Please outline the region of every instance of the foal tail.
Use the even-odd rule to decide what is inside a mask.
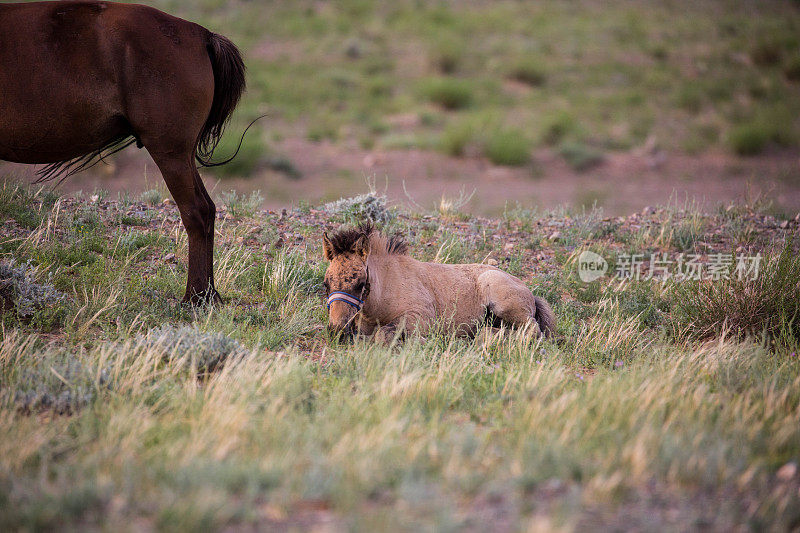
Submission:
[[[232,160],[238,152],[238,148],[232,157],[222,162],[212,163],[211,158],[220,140],[226,125],[239,101],[245,88],[245,66],[239,50],[229,39],[221,35],[209,32],[206,46],[212,65],[214,77],[214,94],[211,109],[208,117],[199,136],[195,154],[196,159],[202,166],[209,167],[222,165]]]
[[[535,319],[542,333],[548,338],[552,337],[556,331],[556,320],[554,312],[548,303],[543,299],[537,296],[535,297],[535,304],[536,308]]]

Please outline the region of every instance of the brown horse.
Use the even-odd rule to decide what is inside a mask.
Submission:
[[[407,255],[407,244],[399,237],[385,238],[368,223],[355,228],[342,230],[330,236],[323,234],[323,248],[325,257],[330,263],[325,274],[325,285],[329,315],[329,327],[335,332],[353,332],[366,335],[375,334],[383,339],[391,338],[398,329],[423,335],[438,321],[446,331],[463,336],[473,336],[481,323],[487,322],[492,326],[530,327],[534,331],[549,337],[554,333],[556,323],[553,311],[545,300],[534,296],[521,280],[497,268],[483,264],[444,264],[420,262]]]
[[[188,277],[184,301],[195,303],[219,299],[213,281],[213,252],[215,207],[198,173],[195,160],[210,167],[210,157],[245,87],[243,60],[232,42],[197,25],[145,6],[92,1],[59,1],[10,4],[0,4],[0,159],[21,163],[45,163],[38,180],[66,177],[135,142],[146,148],[159,168],[178,207],[188,237],[189,251]]]

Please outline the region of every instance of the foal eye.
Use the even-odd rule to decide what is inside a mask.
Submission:
[[[356,286],[356,291],[360,291],[364,289],[365,285],[365,283],[363,282],[359,282]]]

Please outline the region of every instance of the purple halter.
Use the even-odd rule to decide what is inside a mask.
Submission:
[[[330,309],[331,304],[336,301],[343,301],[356,308],[357,311],[360,311],[363,304],[363,301],[359,298],[347,293],[340,291],[332,291],[327,300],[327,308]]]

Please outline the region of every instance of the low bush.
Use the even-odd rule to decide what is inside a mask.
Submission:
[[[153,206],[157,205],[161,203],[165,197],[164,193],[158,189],[153,189],[145,190],[140,196],[141,201],[149,205]]]
[[[67,298],[63,293],[55,289],[51,283],[36,283],[35,278],[35,271],[30,268],[30,263],[17,263],[13,260],[7,263],[0,264],[0,305],[3,310],[13,309],[19,318],[30,319],[38,311],[43,309],[52,308],[58,303]]]
[[[729,136],[729,142],[732,149],[737,155],[748,156],[760,154],[771,144],[782,146],[791,146],[794,142],[794,136],[791,122],[786,120],[786,116],[776,112],[736,127]]]
[[[546,70],[538,61],[531,59],[526,59],[520,61],[512,67],[509,73],[509,77],[515,80],[526,84],[535,87],[541,86],[545,84],[547,77]]]
[[[522,131],[516,130],[498,130],[490,135],[486,142],[484,149],[487,157],[495,164],[499,165],[514,166],[521,166],[530,162],[531,156],[531,144]]]
[[[176,327],[172,325],[165,325],[149,331],[139,338],[139,347],[150,351],[154,350],[160,352],[162,358],[165,362],[183,364],[201,373],[213,371],[230,359],[244,354],[245,350],[239,342],[221,333],[213,333],[204,332],[192,326]]]
[[[800,341],[800,258],[793,249],[791,241],[787,243],[778,257],[764,257],[760,262],[757,276],[731,274],[729,279],[712,280],[678,284],[672,293],[675,312],[673,318],[673,329],[680,334],[685,334],[692,338],[705,339],[727,332],[737,337],[765,335],[769,338],[776,339]]]
[[[770,134],[768,129],[765,125],[755,123],[740,126],[733,130],[729,139],[731,147],[736,154],[744,156],[756,155],[764,151],[770,140]]]
[[[366,220],[382,223],[387,222],[393,218],[393,214],[387,207],[387,200],[385,196],[372,191],[368,193],[348,198],[344,198],[326,204],[321,208],[337,220],[343,223],[354,223]]]
[[[473,85],[469,81],[443,77],[426,80],[422,85],[421,90],[424,96],[430,101],[439,105],[449,110],[457,110],[467,108],[473,103],[474,97]]]
[[[559,149],[559,153],[572,168],[580,172],[588,170],[596,166],[602,162],[604,158],[603,154],[600,150],[580,142],[564,142]]]
[[[452,156],[459,157],[464,155],[467,147],[475,138],[475,129],[471,123],[460,122],[459,123],[449,124],[445,129],[440,138],[439,143],[440,149],[446,154]]]
[[[107,372],[99,372],[71,354],[61,353],[57,355],[44,357],[32,366],[18,370],[15,380],[13,402],[21,414],[34,414],[46,412],[62,415],[74,414],[92,401],[95,395],[96,385],[108,386]]]
[[[800,82],[800,53],[792,57],[786,61],[783,67],[783,72],[785,76],[789,81],[796,82]]]

